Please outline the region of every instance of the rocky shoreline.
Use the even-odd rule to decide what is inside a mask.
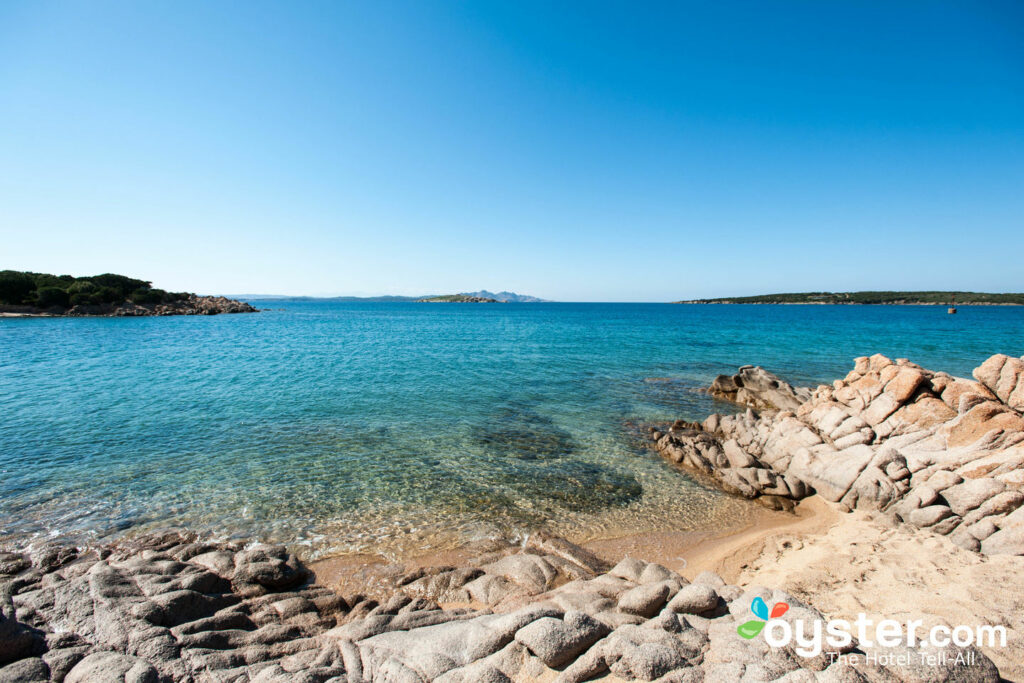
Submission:
[[[824,615],[790,594],[769,588],[728,585],[717,575],[706,571],[690,580],[658,564],[627,557],[611,568],[581,548],[556,539],[543,539],[475,566],[422,568],[399,579],[400,586],[387,601],[340,595],[310,582],[307,569],[282,547],[201,542],[189,534],[175,532],[144,537],[83,552],[57,546],[0,556],[0,681],[134,682],[181,681],[434,681],[459,682],[526,680],[584,681],[609,675],[616,680],[699,681],[777,680],[795,681],[1000,680],[995,664],[974,648],[947,647],[930,653],[946,663],[930,672],[912,659],[894,679],[887,666],[867,662],[860,667],[836,661],[826,652],[804,658],[793,647],[771,648],[761,639],[743,639],[736,627],[750,620],[754,601],[790,606],[781,619],[810,629]],[[849,645],[841,653],[880,657],[909,650]],[[952,663],[959,654],[972,664],[958,668]]]
[[[660,564],[627,557],[613,565],[564,540],[537,534],[519,545],[495,549],[459,566],[420,567],[396,578],[385,599],[339,594],[315,582],[308,569],[283,547],[206,541],[174,530],[81,550],[52,544],[0,553],[0,681],[335,681],[582,681],[594,679],[674,682],[721,681],[997,681],[1010,674],[1020,642],[1010,642],[999,666],[976,646],[884,646],[859,640],[806,656],[797,643],[771,648],[763,638],[739,635],[764,605],[789,605],[777,618],[808,634],[827,617],[813,590],[781,590],[705,572],[687,577]],[[709,475],[730,491],[786,508],[813,494],[854,519],[870,513],[878,527],[946,543],[949,553],[1010,563],[1007,581],[1019,583],[1024,487],[1024,360],[996,355],[975,371],[976,382],[927,371],[910,362],[862,357],[847,378],[814,390],[795,388],[755,367],[715,381],[713,394],[759,407],[738,415],[710,417],[701,424],[681,423],[655,435],[657,450],[668,458]],[[986,613],[993,623],[1021,629],[1012,590],[994,597],[1004,613]],[[924,568],[922,591],[952,590],[939,569]],[[886,553],[885,538],[865,536],[864,525],[856,529],[868,555]],[[948,550],[932,544],[927,552],[941,566]],[[899,586],[885,599],[889,610],[901,599]],[[804,552],[788,541],[781,553]],[[831,575],[859,581],[830,566]],[[916,605],[902,605],[902,613],[915,614]]]
[[[750,406],[744,415],[712,415],[700,424],[678,423],[667,432],[653,431],[657,451],[670,460],[713,476],[726,490],[779,507],[788,507],[814,493],[845,508],[881,511],[895,523],[904,523],[945,535],[962,548],[987,554],[1024,554],[1024,359],[994,355],[974,371],[974,381],[927,370],[905,359],[892,360],[880,355],[858,358],[855,367],[845,378],[813,390],[794,388],[762,369],[745,365],[734,377],[719,376],[710,389],[713,395]]]
[[[18,306],[6,305],[0,306],[0,315],[7,317],[124,317],[190,315],[209,315],[237,313],[253,313],[259,310],[247,303],[220,296],[202,296],[190,294],[186,298],[167,303],[149,304],[126,301],[120,304],[80,304],[67,309],[59,308],[41,309],[30,306]]]

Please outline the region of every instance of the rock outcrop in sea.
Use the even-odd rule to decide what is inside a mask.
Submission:
[[[213,315],[225,313],[247,313],[259,311],[248,303],[219,296],[203,296],[191,294],[185,298],[170,303],[152,304],[140,304],[127,301],[118,305],[77,305],[66,311],[63,315],[75,317],[88,316],[129,317],[140,316],[201,315]]]
[[[203,296],[192,294],[187,294],[176,300],[160,303],[136,303],[126,299],[123,303],[77,304],[69,308],[59,307],[42,308],[28,305],[0,305],[0,315],[8,316],[77,317],[130,317],[153,316],[194,315],[213,315],[225,313],[252,313],[260,310],[247,303],[221,296]]]
[[[714,397],[740,404],[758,410],[795,410],[811,397],[811,390],[807,388],[796,388],[758,366],[747,365],[739,368],[737,374],[732,376],[721,375],[716,378],[709,389],[709,393]]]
[[[855,359],[855,367],[845,378],[813,390],[793,388],[762,369],[745,366],[733,377],[720,376],[712,385],[712,394],[749,406],[745,414],[709,416],[702,424],[681,423],[666,432],[654,431],[655,447],[664,457],[712,476],[727,490],[783,509],[813,493],[848,508],[883,511],[895,523],[905,523],[949,536],[958,546],[985,554],[1024,554],[1024,359],[995,354],[973,372],[974,380],[929,371],[905,359],[894,360],[877,355]]]

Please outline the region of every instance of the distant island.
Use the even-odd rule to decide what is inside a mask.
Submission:
[[[420,302],[467,303],[532,303],[543,302],[543,299],[526,295],[521,295],[511,292],[505,291],[494,293],[484,290],[475,292],[423,297],[416,300]]]
[[[258,312],[255,308],[244,302],[217,296],[201,296],[185,292],[169,292],[153,287],[150,282],[110,273],[83,277],[5,270],[0,272],[0,316],[155,316],[178,315],[210,315],[225,313]]]
[[[949,305],[952,301],[957,305],[1024,305],[1024,293],[988,293],[953,291],[921,291],[911,292],[889,291],[860,291],[858,292],[820,292],[772,294],[752,296],[677,301],[672,303],[685,304],[771,304],[892,305]]]
[[[426,297],[418,300],[419,302],[442,303],[506,303],[493,298],[477,296],[466,294],[453,294],[449,295],[445,295]]]
[[[506,303],[538,303],[545,302],[546,300],[527,295],[522,295],[507,291],[502,291],[497,293],[493,293],[485,290],[474,292],[461,293],[465,296],[484,298]]]
[[[486,290],[475,292],[467,292],[446,295],[428,294],[417,296],[409,296],[387,295],[362,297],[354,296],[347,296],[325,297],[247,294],[231,295],[235,298],[247,300],[269,300],[285,302],[318,301],[324,301],[344,303],[348,302],[387,303],[405,303],[431,301],[458,302],[465,302],[473,298],[481,300],[470,302],[485,303],[491,301],[506,303],[535,303],[548,301],[540,298],[504,291],[493,293]],[[458,299],[463,296],[467,299]]]

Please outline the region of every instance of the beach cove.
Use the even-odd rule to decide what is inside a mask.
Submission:
[[[797,499],[791,519],[764,517],[742,532],[702,539],[636,534],[588,549],[551,534],[536,532],[515,543],[491,542],[378,575],[379,585],[351,573],[346,586],[328,560],[310,570],[283,546],[205,541],[193,533],[169,532],[131,537],[89,549],[51,543],[0,555],[0,589],[8,598],[0,629],[7,664],[0,673],[11,680],[332,680],[458,681],[715,680],[995,681],[1019,677],[1024,589],[1018,578],[1024,547],[1024,497],[1020,480],[1024,456],[1024,359],[995,354],[964,379],[878,355],[859,358],[847,377],[809,392],[750,365],[716,379],[710,390],[745,400],[746,414],[711,415],[701,423],[678,421],[651,434],[662,457],[717,478],[728,491],[744,480],[754,486],[743,497]],[[848,420],[868,421],[863,438],[851,446],[835,435]],[[852,471],[848,461],[863,451],[867,457]],[[891,631],[904,616],[909,635]],[[769,478],[744,474],[765,467]],[[353,594],[361,579],[370,590]]]
[[[434,3],[56,3],[10,0],[0,4],[4,96],[0,124],[0,558],[0,683],[1024,683],[1024,192],[1024,3]]]
[[[898,400],[950,405],[897,412],[932,429],[991,411],[968,400],[968,418],[956,417],[962,395],[979,393],[1012,418],[1018,398],[980,346],[1011,345],[1024,320],[1011,309],[967,308],[959,318],[935,317],[935,308],[776,307],[715,307],[542,304],[443,308],[398,304],[292,304],[255,316],[151,320],[8,320],[0,331],[29,351],[10,365],[39,393],[44,362],[79,368],[81,385],[63,383],[63,397],[35,397],[31,409],[57,406],[86,391],[122,392],[128,404],[91,412],[109,438],[87,460],[98,475],[129,477],[138,491],[122,486],[107,508],[68,503],[81,493],[32,490],[32,477],[77,466],[66,454],[69,422],[51,421],[58,435],[35,470],[10,468],[4,507],[9,630],[23,646],[14,665],[40,668],[31,655],[49,653],[47,671],[133,666],[169,680],[289,679],[319,666],[323,679],[356,680],[354,655],[368,680],[484,680],[585,680],[594,676],[648,680],[670,674],[722,679],[756,665],[721,628],[757,596],[803,608],[790,616],[852,618],[862,610],[884,620],[900,595],[913,594],[913,615],[927,607],[929,623],[983,623],[994,612],[1010,637],[1010,648],[972,649],[971,681],[1018,674],[1013,653],[1022,630],[1010,605],[1024,604],[1014,553],[988,555],[945,517],[938,537],[918,512],[898,524],[874,505],[836,496],[809,472],[800,471],[801,485],[754,477],[764,488],[746,491],[734,474],[765,456],[757,421],[813,412],[826,395],[803,388],[845,363],[819,350],[843,337],[935,359],[967,378],[978,365],[993,388],[925,370],[908,390],[903,367],[882,356],[859,359],[847,382],[900,374]],[[413,639],[399,649],[417,651],[417,629],[489,618],[506,613],[513,644],[478,659],[432,665],[372,645],[397,629]],[[186,449],[164,455],[151,492],[179,500],[131,504],[159,468],[119,453],[129,446],[151,450],[155,426],[177,423],[195,400],[205,414],[226,417],[192,429],[217,444],[229,437],[253,444],[226,455],[208,447],[198,472]],[[86,624],[97,607],[55,607],[71,597],[48,592],[49,575],[94,584],[97,570],[142,589],[123,608],[143,613],[143,623],[116,621],[129,640],[111,640]],[[358,441],[339,438],[352,423],[338,416],[360,375],[384,417],[397,397],[407,429],[376,427],[382,458],[366,449],[373,411],[360,402]],[[226,465],[239,475],[274,477],[280,485],[241,487],[208,497],[201,510],[187,502],[188,489]],[[726,358],[764,344],[758,335],[783,341],[767,354],[794,384],[747,366],[732,376]],[[392,487],[363,492],[366,507],[315,499],[361,473]],[[237,430],[240,415],[268,406],[318,430],[301,434],[268,414]],[[51,332],[41,325],[62,325],[59,335],[83,335],[70,358],[38,344]],[[396,443],[417,454],[420,482],[394,470]],[[757,675],[803,671],[806,663],[791,655]],[[111,367],[147,369],[132,383],[106,380]],[[406,351],[379,343],[397,329],[416,338]],[[811,671],[866,670],[844,656],[834,667],[819,659]],[[986,478],[993,507],[1016,486]],[[71,619],[76,637],[49,638],[54,619]],[[1014,426],[996,414],[1006,440],[991,444],[1012,455]],[[459,474],[454,488],[431,468],[450,459]],[[286,398],[312,384],[321,395],[300,405]],[[959,598],[930,599],[936,584],[959,591]],[[425,392],[431,409],[415,415],[417,392]],[[890,434],[892,418],[858,444]],[[322,436],[327,413],[336,419],[330,440]],[[132,412],[146,416],[142,430],[124,418]],[[371,375],[387,359],[387,382]],[[284,457],[250,460],[265,448]],[[50,514],[46,500],[59,501],[61,517]],[[563,637],[576,645],[546,651]],[[918,488],[910,506],[927,507]],[[274,443],[287,435],[295,454]],[[969,435],[993,438],[984,424]],[[15,399],[16,416],[30,409]],[[900,469],[882,466],[900,482]]]

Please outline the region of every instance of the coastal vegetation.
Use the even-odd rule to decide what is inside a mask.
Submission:
[[[188,292],[169,292],[152,286],[151,282],[111,273],[81,277],[9,270],[2,270],[0,274],[0,314],[8,315],[130,316],[215,314],[219,313],[256,312],[255,308],[245,303],[221,297],[198,296]]]
[[[8,270],[0,271],[0,304],[15,306],[26,305],[41,309],[67,308],[78,305],[100,305],[107,304],[118,305],[128,302],[139,304],[168,304],[187,299],[189,293],[175,293],[151,287],[153,283],[120,275],[108,273],[92,276],[80,277]]]
[[[731,297],[677,301],[672,303],[699,304],[831,304],[868,305],[947,305],[953,302],[963,305],[1024,305],[1024,293],[994,293],[951,291],[859,291],[857,292],[825,292],[785,293],[737,297]]]

